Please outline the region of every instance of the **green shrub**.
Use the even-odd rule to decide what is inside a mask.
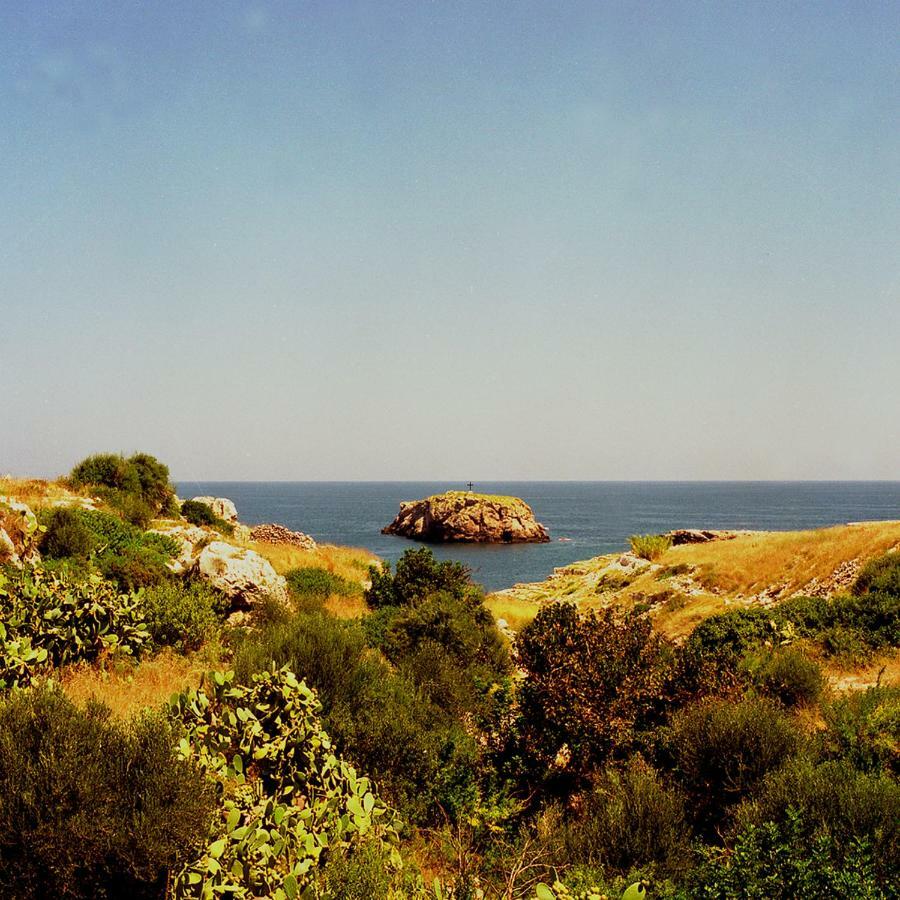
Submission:
[[[711,656],[728,657],[735,659],[773,636],[772,619],[772,612],[757,607],[730,611],[712,616],[701,622],[693,631],[685,645],[700,656]]]
[[[87,559],[98,545],[98,537],[84,520],[84,516],[74,509],[66,508],[58,508],[41,518],[46,529],[40,543],[40,549],[44,556],[54,559],[70,557],[74,558]]]
[[[817,703],[826,682],[820,668],[816,662],[800,650],[793,647],[784,647],[773,651],[769,650],[750,655],[744,660],[743,667],[759,690],[766,695],[790,707],[808,706]]]
[[[285,576],[290,589],[297,599],[308,599],[325,600],[330,596],[335,595],[347,597],[362,593],[362,586],[320,567],[304,567],[291,570]]]
[[[42,688],[9,694],[0,710],[0,895],[19,900],[121,898],[155,900],[164,894],[169,872],[188,860],[208,829],[212,813],[213,793],[194,765],[175,756],[172,728],[159,716],[147,716],[128,725],[116,724],[105,709],[92,704],[83,712],[58,691]]]
[[[181,506],[180,513],[188,522],[195,525],[211,527],[228,536],[233,535],[234,531],[234,526],[215,514],[211,507],[205,503],[194,500],[186,500]]]
[[[644,535],[632,535],[629,539],[631,550],[634,555],[649,561],[654,561],[666,553],[672,546],[671,536],[648,534]]]
[[[845,761],[818,763],[805,757],[799,757],[768,776],[753,800],[745,803],[737,810],[736,821],[739,827],[758,826],[765,822],[787,823],[796,812],[809,837],[818,829],[826,828],[839,851],[850,852],[857,842],[864,839],[871,848],[876,869],[885,876],[900,857],[900,784],[888,775],[861,773]]]
[[[665,666],[662,639],[655,635],[647,618],[631,615],[622,617],[611,609],[582,613],[571,603],[559,602],[543,605],[534,620],[519,633],[514,652],[524,676],[520,689],[522,751],[536,770],[577,779],[612,755],[626,751],[633,745],[635,729],[642,727],[662,702]]]
[[[392,575],[390,564],[369,567],[371,586],[366,592],[366,601],[371,608],[409,605],[432,593],[445,592],[460,599],[473,589],[470,580],[470,570],[462,564],[448,560],[439,562],[435,559],[431,550],[425,547],[406,550],[396,566],[396,572]]]
[[[872,848],[863,840],[845,850],[838,846],[828,831],[819,831],[810,836],[809,829],[796,812],[783,822],[765,822],[758,826],[749,825],[739,833],[732,852],[726,853],[708,848],[704,851],[705,861],[691,874],[684,893],[677,893],[679,900],[736,900],[740,898],[766,900],[835,900],[840,897],[858,900],[885,900],[896,895],[896,885],[886,890],[883,881],[876,875]]]
[[[75,466],[68,478],[74,487],[91,487],[129,521],[144,528],[152,517],[164,510],[171,509],[175,491],[169,481],[169,469],[150,454],[138,453],[127,459],[119,454],[98,454],[87,458]]]
[[[319,721],[320,707],[314,691],[285,668],[256,674],[248,685],[235,684],[232,673],[213,672],[199,690],[184,693],[171,704],[171,716],[188,731],[179,748],[185,758],[196,758],[200,767],[218,782],[222,795],[222,814],[214,824],[205,851],[176,876],[175,895],[181,897],[234,896],[281,897],[320,896],[323,864],[330,858],[350,855],[364,846],[380,850],[383,870],[398,870],[396,817],[379,799],[370,782],[333,751],[331,740]]]
[[[222,595],[203,583],[184,583],[174,581],[148,588],[141,593],[140,600],[146,626],[155,644],[172,646],[182,651],[197,649],[214,635],[220,626],[222,617],[227,605]]]
[[[691,705],[676,713],[665,736],[665,743],[678,779],[687,791],[697,823],[704,832],[711,834],[729,807],[749,796],[766,774],[777,768],[798,751],[801,741],[798,731],[788,716],[768,700],[748,697],[736,703],[729,700],[710,699]]]
[[[303,673],[305,680],[319,693],[326,728],[345,755],[367,771],[377,772],[383,793],[411,819],[424,820],[440,806],[452,806],[444,789],[457,783],[459,772],[468,770],[474,741],[459,724],[422,696],[407,675],[393,671],[384,660],[367,648],[365,634],[358,623],[341,621],[321,612],[301,614],[287,621],[277,621],[249,635],[237,646],[233,663],[237,678],[244,683],[273,663]]]
[[[671,873],[684,869],[688,863],[690,832],[686,820],[685,802],[678,790],[664,785],[659,775],[646,764],[636,760],[621,770],[607,769],[584,799],[581,813],[564,827],[565,864],[584,864],[627,875],[634,867],[653,865],[659,873]]]
[[[883,593],[895,597],[900,597],[900,552],[895,552],[888,553],[869,562],[863,567],[852,588],[852,593],[857,596],[869,593]]]
[[[94,562],[104,577],[114,582],[124,591],[134,591],[140,588],[163,584],[173,577],[167,566],[168,558],[153,547],[143,546],[126,546],[117,551],[109,551],[98,556]]]
[[[861,771],[877,773],[883,771],[900,776],[900,687],[882,687],[878,686],[846,695],[825,706],[822,712],[827,727],[822,737],[825,755],[837,759],[845,759]]]
[[[150,639],[144,624],[139,598],[131,594],[121,594],[114,585],[95,576],[80,579],[68,573],[51,573],[39,568],[25,568],[0,575],[0,687],[29,683],[35,676],[48,668],[80,660],[93,660],[106,651],[137,655]]]

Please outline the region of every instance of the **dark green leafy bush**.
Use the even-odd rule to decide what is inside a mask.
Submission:
[[[305,599],[324,600],[333,595],[348,597],[362,593],[362,586],[320,567],[304,567],[291,570],[285,576],[290,589],[297,599]]]
[[[143,453],[137,453],[127,459],[120,454],[98,454],[87,458],[74,467],[68,478],[74,487],[91,487],[129,521],[144,528],[152,517],[171,507],[175,491],[169,482],[169,469],[153,456]]]
[[[864,566],[852,588],[852,593],[857,596],[869,593],[883,593],[895,597],[900,597],[900,551],[885,554],[871,561]]]
[[[708,699],[684,708],[675,714],[665,737],[665,744],[677,777],[688,793],[691,809],[699,825],[708,835],[723,818],[728,807],[748,797],[766,775],[777,768],[798,751],[802,739],[793,722],[779,707],[765,699],[748,697],[740,701]]]
[[[81,660],[90,661],[107,652],[137,654],[144,648],[149,638],[143,619],[140,601],[134,594],[121,594],[114,585],[95,576],[81,579],[67,573],[49,573],[37,567],[0,573],[0,687],[26,683],[45,669]]]
[[[743,804],[736,814],[738,826],[760,825],[766,822],[788,823],[794,813],[798,813],[809,837],[822,828],[827,830],[837,849],[849,853],[860,839],[864,839],[871,848],[875,867],[882,877],[888,876],[900,857],[900,784],[890,776],[860,772],[847,762],[841,761],[819,763],[802,756],[768,775],[753,800]]]
[[[773,636],[772,619],[771,611],[758,608],[739,609],[708,617],[694,629],[687,642],[687,647],[701,656],[722,656],[736,659]]]
[[[559,602],[544,605],[535,618],[520,632],[515,648],[516,659],[525,676],[520,689],[522,750],[538,770],[578,778],[611,756],[625,752],[633,746],[635,729],[642,727],[657,710],[664,696],[665,662],[664,641],[653,632],[648,618],[634,615],[622,616],[609,609],[581,614],[571,603]]]
[[[817,702],[825,685],[825,680],[817,663],[802,651],[793,647],[783,647],[773,651],[768,650],[752,654],[744,660],[743,667],[753,682],[761,692],[788,707],[808,706]]]
[[[132,465],[120,454],[105,453],[89,456],[76,465],[71,471],[69,479],[75,487],[92,487],[101,486],[133,494],[140,493],[141,489],[140,478],[136,467]]]
[[[314,612],[275,622],[250,635],[237,647],[233,664],[238,680],[247,683],[255,672],[264,671],[272,663],[303,673],[308,684],[316,689],[323,706],[324,723],[339,749],[366,771],[377,772],[383,793],[409,817],[420,821],[434,811],[437,805],[452,806],[452,797],[448,797],[444,787],[458,784],[458,772],[468,772],[475,742],[455,720],[422,696],[410,678],[395,671],[367,647],[364,631],[357,623],[343,622],[323,612]]]
[[[185,500],[181,506],[180,513],[187,521],[194,525],[211,527],[229,536],[234,533],[234,526],[218,516],[208,504],[194,500]]]
[[[95,564],[104,577],[114,582],[124,591],[134,591],[144,587],[159,585],[171,580],[172,576],[167,566],[169,558],[153,547],[137,545],[125,547],[117,551],[108,551],[96,557]]]
[[[368,605],[374,609],[386,606],[403,606],[412,604],[432,593],[444,592],[458,598],[465,596],[473,587],[470,581],[470,570],[462,564],[451,561],[436,561],[430,548],[407,549],[396,565],[396,572],[392,575],[390,564],[386,562],[382,567],[374,566],[370,567],[371,586],[365,595]]]
[[[97,547],[99,542],[97,534],[88,525],[82,511],[69,508],[58,508],[42,518],[46,530],[41,538],[40,547],[44,556],[51,558],[72,558],[87,559]]]
[[[626,874],[636,867],[654,866],[658,873],[671,874],[687,867],[690,859],[690,830],[687,824],[684,798],[677,789],[664,785],[658,773],[641,761],[635,760],[621,770],[608,769],[600,776],[584,799],[580,814],[564,826],[563,837],[566,864],[581,864]]]
[[[10,693],[0,707],[0,895],[18,900],[44,900],[51,897],[69,900],[115,900],[126,896],[138,900],[156,900],[164,895],[169,872],[188,860],[206,833],[212,816],[212,790],[193,764],[178,758],[174,751],[176,739],[166,720],[152,715],[124,726],[113,722],[104,708],[92,705],[82,712],[59,691],[42,688]]]
[[[865,840],[855,842],[847,851],[838,846],[827,829],[810,834],[799,813],[793,812],[785,821],[748,825],[738,835],[733,850],[727,853],[711,848],[704,849],[705,862],[696,868],[689,878],[686,890],[677,894],[678,900],[814,900],[836,900],[841,897],[856,900],[887,900],[896,896],[896,885],[888,889],[876,873],[873,850]]]
[[[212,638],[221,625],[222,617],[228,605],[223,596],[203,583],[171,581],[167,583],[147,588],[140,595],[140,601],[146,626],[154,644],[172,646],[182,651],[197,649],[206,641]]]
[[[844,759],[862,771],[875,773],[884,771],[900,776],[900,687],[875,687],[859,692],[852,692],[825,706],[822,712],[827,727],[822,737],[825,754],[831,758]]]

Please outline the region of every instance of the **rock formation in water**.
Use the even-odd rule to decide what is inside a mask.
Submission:
[[[480,494],[458,491],[451,491],[420,500],[401,503],[400,512],[391,524],[382,529],[382,533],[397,535],[426,542],[531,543],[541,543],[549,541],[547,529],[535,520],[533,510],[520,498]]]

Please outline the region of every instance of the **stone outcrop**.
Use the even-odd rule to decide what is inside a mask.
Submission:
[[[678,529],[668,532],[665,536],[671,539],[672,546],[676,546],[688,544],[705,543],[713,541],[731,540],[743,535],[753,534],[757,532],[742,530],[711,530],[689,529]]]
[[[547,529],[535,520],[533,510],[520,498],[452,491],[420,500],[401,503],[400,512],[391,524],[382,529],[382,533],[397,535],[426,542],[541,543],[549,541]]]
[[[201,549],[197,562],[197,572],[216,589],[220,590],[232,600],[233,606],[248,607],[268,597],[285,604],[288,602],[288,590],[286,581],[283,576],[277,574],[269,562],[254,551],[236,547],[222,541],[214,541]]]
[[[20,567],[27,563],[34,563],[40,561],[40,554],[37,547],[37,543],[40,533],[37,519],[28,505],[9,497],[0,496],[0,564],[5,563]]]
[[[232,524],[237,523],[238,519],[237,511],[234,502],[227,498],[219,498],[208,496],[199,496],[191,499],[195,502],[202,503],[210,507],[215,515],[227,522]]]
[[[276,544],[288,544],[304,550],[315,550],[318,546],[313,538],[301,532],[292,531],[284,526],[277,524],[262,524],[253,527],[250,532],[250,539],[261,542]]]

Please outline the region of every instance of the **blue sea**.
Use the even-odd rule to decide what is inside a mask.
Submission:
[[[518,495],[531,505],[537,518],[550,530],[551,543],[526,545],[434,545],[435,556],[462,561],[473,569],[473,577],[491,591],[522,582],[543,580],[556,566],[625,548],[630,534],[662,532],[676,528],[795,530],[863,520],[900,519],[900,481],[884,482],[480,482],[474,486],[478,492]],[[235,502],[241,521],[250,524],[276,522],[311,535],[319,542],[364,547],[393,562],[415,542],[379,533],[394,517],[401,502],[464,486],[447,482],[179,482],[179,496],[211,495],[228,497]]]

